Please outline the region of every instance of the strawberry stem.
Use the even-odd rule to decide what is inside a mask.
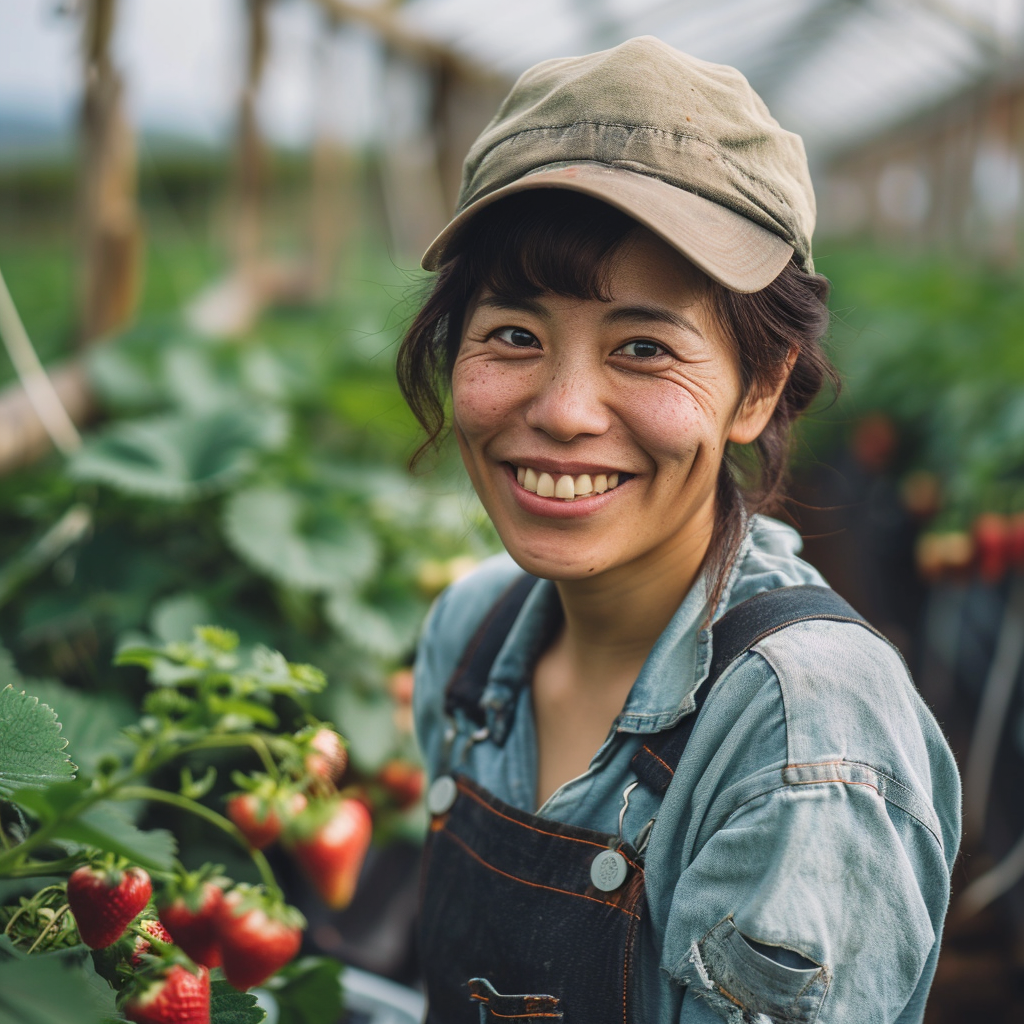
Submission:
[[[244,848],[249,852],[264,884],[270,892],[280,897],[281,893],[272,870],[262,852],[252,848],[243,833],[228,819],[200,803],[182,795],[146,786],[122,787],[118,792],[110,795],[110,799],[123,800],[140,799],[169,804],[196,815],[230,835]]]
[[[70,911],[70,907],[68,904],[63,904],[48,924],[39,934],[31,946],[26,952],[26,956],[30,955],[34,952],[51,929],[55,929],[59,924],[63,916]]]

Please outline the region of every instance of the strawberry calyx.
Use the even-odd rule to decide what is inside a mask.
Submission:
[[[239,883],[224,896],[224,915],[228,918],[240,918],[252,911],[260,911],[270,920],[284,925],[290,928],[305,929],[307,922],[303,914],[296,908],[285,903],[279,894],[270,894],[263,886]]]
[[[158,909],[180,900],[187,910],[194,914],[202,912],[210,897],[210,885],[222,891],[231,884],[231,880],[223,874],[224,869],[223,865],[207,863],[197,870],[189,872],[182,870],[170,878],[163,888],[157,901]]]

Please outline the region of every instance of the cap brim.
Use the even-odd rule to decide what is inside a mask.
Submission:
[[[757,292],[772,282],[792,258],[795,249],[779,236],[730,209],[661,180],[632,171],[601,164],[585,162],[541,168],[472,202],[448,224],[425,252],[421,264],[425,270],[436,270],[442,265],[448,245],[469,220],[486,207],[507,196],[534,189],[564,189],[590,195],[626,213],[653,232],[716,281],[733,291],[744,293]]]

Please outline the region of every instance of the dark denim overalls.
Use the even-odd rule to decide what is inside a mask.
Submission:
[[[564,1021],[568,1024],[627,1024],[635,1019],[631,986],[639,926],[645,912],[643,854],[654,819],[633,840],[547,819],[509,806],[458,771],[435,779],[427,799],[432,817],[423,866],[419,936],[429,1007],[426,1024],[473,1024],[480,1022]],[[766,636],[794,622],[820,618],[867,624],[848,604],[826,587],[800,586],[764,592],[733,608],[713,625],[713,657],[709,675],[696,694],[696,709],[672,728],[649,737],[631,760],[638,782],[660,796],[667,790],[708,692],[727,664]],[[446,689],[446,713],[453,719],[456,709],[482,728],[476,738],[486,739],[480,699],[491,667],[535,579],[524,576],[500,598],[470,642]]]

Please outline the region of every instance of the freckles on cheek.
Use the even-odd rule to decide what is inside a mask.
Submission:
[[[509,381],[502,379],[504,375],[485,366],[475,367],[469,366],[464,368],[453,377],[452,386],[453,413],[456,422],[465,433],[472,435],[486,431],[501,423],[508,414],[514,403]]]
[[[710,440],[705,419],[697,405],[689,400],[679,401],[652,399],[648,397],[645,401],[642,432],[644,445],[650,452],[657,452],[668,458],[689,459],[699,447]]]

